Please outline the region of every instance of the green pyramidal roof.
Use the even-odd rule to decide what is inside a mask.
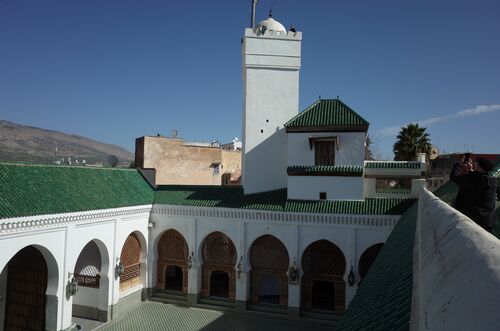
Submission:
[[[154,194],[153,190],[136,169],[119,169],[61,166],[14,164],[0,163],[0,219],[5,218],[84,211],[152,204]]]
[[[287,132],[335,131],[367,131],[369,123],[352,109],[338,99],[319,99],[285,124]]]

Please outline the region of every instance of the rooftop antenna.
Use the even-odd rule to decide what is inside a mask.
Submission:
[[[251,19],[251,27],[254,31],[255,27],[255,18],[256,6],[258,2],[258,0],[252,0],[252,4]]]

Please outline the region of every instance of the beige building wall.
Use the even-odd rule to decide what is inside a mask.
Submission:
[[[156,185],[175,184],[200,185],[221,185],[224,178],[232,178],[226,181],[225,185],[240,184],[234,180],[241,175],[241,151],[224,150],[218,147],[197,146],[192,144],[186,143],[181,139],[177,138],[157,137],[150,137],[146,136],[136,139],[136,165],[140,168],[152,168],[156,170]]]

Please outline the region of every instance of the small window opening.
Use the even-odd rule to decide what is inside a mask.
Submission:
[[[325,200],[327,199],[327,195],[326,192],[320,192],[319,195],[319,199],[321,200]]]
[[[263,133],[263,130],[261,130],[261,133]]]

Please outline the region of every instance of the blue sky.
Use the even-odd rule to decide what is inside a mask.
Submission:
[[[67,0],[55,1],[0,0],[0,118],[23,124],[72,133],[119,145],[133,151],[135,137],[160,133],[167,135],[174,128],[187,141],[229,141],[236,136],[241,137],[242,94],[240,38],[250,19],[250,0],[190,1]],[[459,1],[395,1],[259,0],[256,21],[266,18],[269,7],[273,8],[274,17],[287,27],[292,24],[303,33],[300,91],[300,110],[318,99],[339,97],[370,122],[369,132],[375,143],[375,152],[381,158],[392,158],[392,146],[399,126],[418,121],[428,127],[432,142],[443,152],[453,152],[471,149],[477,153],[500,153],[500,2],[495,0]]]

